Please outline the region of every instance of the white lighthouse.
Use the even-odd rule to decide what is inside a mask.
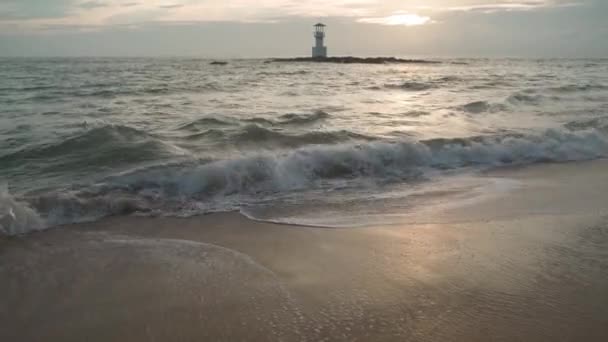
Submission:
[[[312,49],[312,58],[323,58],[327,57],[327,48],[328,47],[324,46],[325,30],[326,25],[322,24],[323,23],[319,23],[314,26],[314,31],[315,45]]]

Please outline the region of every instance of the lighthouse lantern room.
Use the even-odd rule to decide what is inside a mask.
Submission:
[[[319,23],[314,26],[314,31],[315,45],[312,49],[312,58],[323,58],[327,57],[327,48],[328,47],[324,46],[325,30],[326,25],[322,24],[323,23]]]

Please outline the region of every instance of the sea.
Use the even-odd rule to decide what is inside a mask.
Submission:
[[[379,64],[279,63],[261,59],[228,60],[226,65],[213,65],[211,60],[186,58],[0,58],[0,233],[18,235],[67,224],[92,221],[115,215],[188,216],[235,210],[254,220],[339,228],[403,222],[430,207],[458,205],[518,185],[489,175],[493,169],[590,160],[608,157],[608,59],[435,59],[436,64]]]

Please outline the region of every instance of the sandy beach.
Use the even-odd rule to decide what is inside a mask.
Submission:
[[[0,241],[0,341],[9,341],[608,341],[608,161],[579,163],[542,165],[489,172],[484,176],[514,181],[514,188],[457,206],[439,206],[408,215],[401,224],[353,229],[327,229],[254,222],[234,212],[187,218],[114,217],[97,222],[67,226]]]

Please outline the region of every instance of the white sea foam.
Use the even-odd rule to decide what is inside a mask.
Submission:
[[[34,231],[41,230],[45,228],[44,222],[36,212],[25,203],[15,200],[8,191],[6,185],[0,185],[0,233],[8,235],[18,235],[28,233]]]
[[[300,148],[283,153],[264,154],[234,159],[209,162],[196,166],[144,169],[108,179],[107,185],[138,191],[155,189],[167,196],[199,197],[249,193],[264,191],[277,192],[309,188],[319,181],[370,179],[381,181],[418,179],[426,169],[453,169],[473,166],[484,167],[541,162],[557,162],[592,159],[608,156],[608,136],[596,130],[573,132],[562,130],[549,130],[540,135],[495,137],[417,142],[413,141],[397,142],[373,142],[362,144],[349,144]]]

